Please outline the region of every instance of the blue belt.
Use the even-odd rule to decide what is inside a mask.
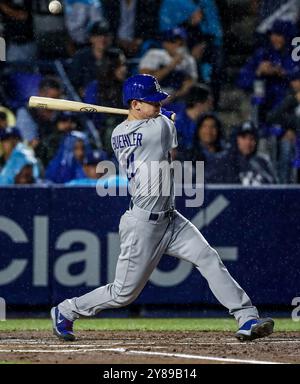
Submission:
[[[166,211],[165,211],[163,215],[166,218],[173,218],[174,214],[174,209],[170,209]],[[158,220],[160,215],[158,213],[154,213],[152,212],[150,213],[149,214],[149,220],[152,221],[156,221]],[[132,201],[130,201],[130,209],[133,209],[134,205]]]

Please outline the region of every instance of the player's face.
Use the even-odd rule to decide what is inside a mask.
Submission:
[[[140,119],[145,119],[154,118],[158,116],[161,110],[161,102],[149,102],[137,101],[133,101],[132,103],[132,107],[138,115]]]
[[[255,152],[256,144],[256,140],[253,134],[247,134],[246,135],[242,135],[238,136],[237,140],[237,144],[239,152],[244,156],[248,156]]]

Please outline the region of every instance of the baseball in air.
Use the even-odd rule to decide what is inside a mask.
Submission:
[[[62,5],[59,1],[55,0],[49,3],[49,9],[50,13],[54,14],[58,14],[61,13],[62,9]]]

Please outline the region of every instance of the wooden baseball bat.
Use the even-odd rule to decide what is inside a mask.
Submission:
[[[54,110],[63,111],[80,112],[101,113],[107,113],[123,115],[128,115],[129,111],[126,109],[122,109],[96,105],[79,102],[61,99],[49,98],[42,97],[36,96],[31,96],[28,104],[30,108],[37,108]],[[175,121],[176,115],[174,112],[171,116],[171,120]]]
[[[79,102],[72,101],[61,99],[48,98],[35,96],[31,96],[28,104],[30,108],[37,108],[54,110],[63,111],[80,112],[107,113],[115,114],[128,115],[129,111],[126,109],[122,109],[96,105]]]

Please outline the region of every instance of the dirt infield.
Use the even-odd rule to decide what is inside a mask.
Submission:
[[[234,338],[232,333],[222,332],[144,332],[129,331],[125,332],[113,331],[86,331],[77,333],[78,340],[72,343],[62,342],[48,332],[36,331],[28,331],[24,332],[0,332],[0,361],[5,362],[52,363],[105,363],[109,364],[120,363],[192,363],[196,364],[211,363],[259,363],[263,362],[286,363],[300,363],[300,332],[278,332],[267,338],[248,343],[241,343]]]

